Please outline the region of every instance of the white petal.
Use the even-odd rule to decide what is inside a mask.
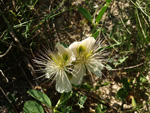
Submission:
[[[71,84],[65,72],[61,72],[63,73],[56,75],[56,86],[55,86],[57,91],[61,93],[65,92],[69,92],[73,89],[72,88]]]
[[[86,47],[86,51],[89,51],[90,52],[92,48],[96,41],[93,37],[89,37],[81,41],[80,45],[83,45],[81,46]]]
[[[56,45],[57,50],[58,48],[58,53],[62,54],[67,51],[66,49],[62,44],[58,43]]]
[[[102,70],[104,66],[103,65],[102,63],[97,61],[98,62],[93,62],[86,65],[89,70],[93,73],[98,76],[101,76],[102,74],[101,70]]]
[[[73,78],[69,81],[73,84],[78,85],[82,83],[83,77],[85,75],[86,71],[85,66],[84,68],[81,64],[81,66],[75,65],[77,66],[73,69],[76,71],[75,76],[73,76]]]
[[[65,55],[65,53],[68,57],[67,65],[71,64],[71,62],[75,60],[75,57],[71,50],[69,48],[65,48],[64,46],[59,43],[57,43],[56,46],[58,50],[58,54],[63,55]]]
[[[73,42],[69,47],[72,52],[73,52],[76,57],[78,53],[77,52],[77,48],[79,47],[80,43],[81,42]]]

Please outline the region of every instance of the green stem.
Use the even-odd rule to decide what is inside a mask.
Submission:
[[[95,32],[97,27],[96,23],[93,27],[92,32],[92,36]]]
[[[62,98],[63,100],[64,94],[65,93],[62,93],[60,98],[55,106],[53,110],[54,112],[55,113],[56,110],[61,103]]]

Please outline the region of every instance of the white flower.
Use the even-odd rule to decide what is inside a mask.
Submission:
[[[75,75],[77,76],[71,78],[70,82],[76,85],[78,85],[82,83],[83,77],[86,73],[86,69],[87,69],[93,73],[98,76],[101,76],[101,71],[103,68],[104,67],[102,63],[101,62],[101,54],[103,50],[104,49],[100,50],[102,47],[101,41],[99,40],[96,41],[93,37],[89,37],[85,39],[80,42],[76,42],[72,43],[69,47],[73,52],[76,58],[76,65],[74,66],[74,70],[76,71]]]
[[[64,46],[59,43],[57,43],[56,47],[58,51],[58,53],[52,53],[50,50],[46,51],[46,54],[44,53],[43,52],[41,56],[40,54],[40,57],[34,60],[38,65],[43,66],[43,71],[46,73],[42,76],[44,76],[49,79],[54,78],[52,79],[56,81],[56,86],[55,86],[57,91],[61,93],[66,92],[68,92],[72,90],[72,86],[69,80],[67,73],[71,73],[70,70],[69,68],[68,70],[68,66],[70,66],[73,60],[75,60],[72,52],[69,48],[65,48]]]

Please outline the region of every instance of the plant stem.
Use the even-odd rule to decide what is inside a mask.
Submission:
[[[61,103],[62,98],[64,97],[64,93],[62,93],[60,98],[55,106],[53,110],[55,112],[58,107]]]

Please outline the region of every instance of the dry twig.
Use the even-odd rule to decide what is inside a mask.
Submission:
[[[0,54],[0,58],[4,57],[10,50],[12,47],[13,42],[12,41],[9,47],[5,53],[1,55]]]
[[[12,103],[12,102],[8,97],[7,95],[2,88],[1,86],[0,89],[1,91],[8,101],[12,106],[15,112],[16,113],[17,113],[17,111],[15,107]]]
[[[4,78],[5,78],[6,82],[10,82],[9,81],[5,75],[4,74],[2,70],[0,70],[1,73]]]
[[[133,66],[121,68],[115,69],[106,69],[109,71],[119,71],[131,69],[136,68],[143,65],[145,62],[138,64]]]

